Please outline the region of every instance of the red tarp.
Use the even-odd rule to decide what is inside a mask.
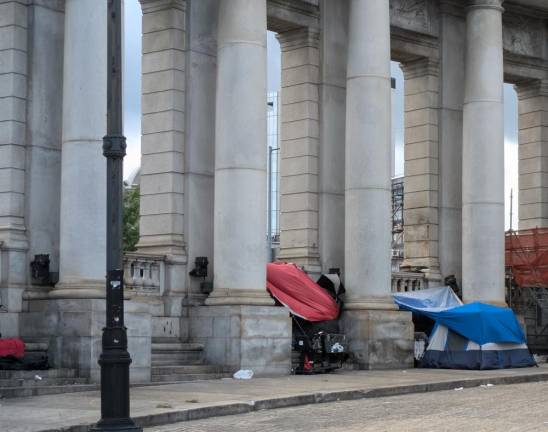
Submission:
[[[6,357],[11,356],[17,358],[23,358],[25,353],[25,347],[24,342],[20,339],[14,338],[12,339],[0,339],[0,357]]]
[[[339,314],[339,306],[329,293],[317,284],[302,270],[293,264],[283,263],[271,263],[267,265],[267,289],[280,303],[289,308],[292,313],[309,321],[315,322],[320,321],[333,320],[337,318]]]

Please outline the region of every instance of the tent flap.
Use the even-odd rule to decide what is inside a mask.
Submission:
[[[271,294],[275,298],[295,315],[312,322],[333,320],[337,318],[339,314],[339,307],[334,298],[325,290],[317,284],[302,270],[293,264],[275,262],[267,265],[267,289]]]
[[[526,343],[526,338],[512,310],[508,308],[504,308],[478,302],[463,305],[458,298],[448,286],[420,291],[394,294],[394,299],[401,309],[407,310],[417,314],[426,316],[438,323],[444,325],[454,332],[481,345],[488,343]]]

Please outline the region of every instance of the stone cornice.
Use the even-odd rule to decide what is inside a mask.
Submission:
[[[535,80],[527,82],[521,83],[515,86],[519,101],[535,97],[548,97],[548,79],[544,80]]]
[[[504,7],[505,11],[505,15],[510,14],[519,14],[539,19],[548,19],[548,12],[544,10],[537,9],[537,8],[520,5],[514,3],[510,3],[505,0]]]
[[[404,74],[406,80],[424,76],[440,76],[440,63],[438,59],[429,58],[425,57],[413,61],[401,63],[401,67]]]
[[[304,28],[300,28],[277,34],[277,39],[279,40],[282,51],[287,51],[305,47],[319,48],[320,33],[318,29]]]
[[[178,9],[184,12],[186,9],[186,0],[139,0],[141,4],[142,10],[144,14],[149,13],[158,12],[163,10],[172,9]]]
[[[284,32],[302,27],[319,28],[320,8],[313,3],[300,0],[267,0],[267,20],[269,29],[278,32]]]

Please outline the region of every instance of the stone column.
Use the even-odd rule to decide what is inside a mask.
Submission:
[[[50,361],[56,368],[78,368],[80,376],[89,376],[92,382],[100,382],[100,369],[97,362],[101,349],[102,329],[105,325],[106,209],[106,161],[102,153],[102,139],[106,132],[107,84],[107,2],[92,0],[65,0],[65,22],[63,88],[60,236],[60,281],[50,293],[50,300],[35,300],[29,303],[29,312],[25,314],[24,334],[36,338],[47,338],[50,342]],[[128,347],[133,359],[130,372],[132,382],[150,381],[150,351],[151,323],[148,305],[132,301],[125,305],[125,315],[128,328]]]
[[[318,170],[319,148],[319,95],[318,91],[319,71],[319,32],[306,28],[278,34],[282,53],[281,154],[280,169],[280,195],[281,199],[280,232],[280,251],[278,259],[294,263],[303,267],[308,272],[318,276],[321,272],[318,245]]]
[[[462,123],[464,95],[464,61],[465,41],[463,36],[466,30],[465,13],[461,0],[443,1],[441,4],[440,35],[441,40],[440,49],[440,57],[441,87],[439,118],[439,149],[438,153],[439,169],[439,237],[438,243],[440,270],[442,277],[454,274],[461,283],[462,253],[461,214],[462,204]]]
[[[186,254],[183,234],[184,196],[185,90],[185,53],[186,43],[185,20],[186,2],[182,0],[140,0],[143,12],[142,27],[143,36],[142,49],[142,126],[140,188],[140,237],[137,247],[139,252],[166,256],[166,286],[164,292],[165,316],[179,316],[182,312],[182,299],[185,293],[186,269]]]
[[[389,2],[384,0],[350,0],[347,82],[346,137],[345,159],[346,171],[345,194],[345,261],[346,311],[343,318],[343,325],[349,339],[353,362],[360,368],[368,369],[376,368],[402,367],[412,364],[413,333],[409,313],[397,312],[391,297],[391,192],[390,165],[391,130],[390,38]]]
[[[271,305],[272,301],[266,293],[266,168],[267,158],[266,135],[266,1],[229,0],[221,2],[219,9],[217,95],[216,104],[215,192],[214,239],[215,257],[214,290],[207,301],[208,304],[254,304]]]
[[[249,368],[258,373],[289,374],[291,327],[287,311],[283,308],[273,307],[273,302],[266,292],[266,172],[267,158],[266,133],[266,0],[224,0],[219,3],[217,57],[216,134],[215,157],[214,269],[214,290],[206,301],[207,306],[191,309],[190,331],[194,340],[205,344],[206,357],[212,362],[228,365],[233,368]]]
[[[465,301],[484,301],[501,304],[505,303],[504,276],[504,152],[503,79],[502,12],[501,0],[469,0],[467,14],[465,73],[465,93],[463,123],[462,246],[463,296]]]
[[[29,241],[28,262],[31,262],[36,254],[50,254],[50,272],[59,272],[59,244],[61,161],[62,123],[62,104],[51,104],[63,93],[63,67],[64,1],[56,0],[48,2],[35,2],[28,7],[32,23],[29,36],[30,53],[29,62],[29,91],[27,145],[27,156],[28,172],[26,184],[26,216]],[[32,285],[32,279],[24,298],[47,298],[49,287]]]
[[[322,272],[327,272],[331,268],[339,268],[344,274],[344,154],[345,132],[347,48],[348,34],[348,2],[335,2],[328,0],[323,0],[320,6],[321,14],[320,53],[320,110],[319,173],[319,252]]]
[[[209,261],[207,281],[211,281],[214,269],[213,256],[213,223],[215,143],[215,128],[212,127],[215,117],[216,64],[217,48],[216,34],[217,28],[218,0],[191,0],[187,8],[187,24],[188,46],[186,63],[187,67],[185,168],[184,183],[185,187],[184,206],[186,213],[184,220],[184,233],[187,246],[189,269],[193,269],[196,257],[205,256]],[[190,277],[187,272],[187,287],[190,292],[190,304],[202,304],[206,295],[201,292],[200,286],[202,278]]]
[[[65,32],[62,137],[60,237],[60,280],[49,296],[53,298],[105,298],[106,197],[106,164],[102,152],[102,139],[106,130],[106,82],[107,4],[93,0],[67,0],[65,6]]]
[[[405,79],[405,112],[404,215],[404,261],[401,267],[420,267],[430,281],[437,281],[441,279],[439,266],[438,247],[438,193],[439,189],[438,150],[439,94],[439,60],[430,58],[422,58],[402,65]]]
[[[390,215],[391,190],[390,177],[390,123],[391,119],[390,54],[389,2],[381,0],[366,1],[352,0],[350,4],[350,18],[347,81],[346,138],[345,156],[346,160],[345,208],[345,281],[347,288],[347,304],[348,308],[376,305],[391,305],[390,292],[390,240],[391,236]]]
[[[26,252],[28,248],[25,219],[26,131],[27,88],[28,74],[27,70],[28,54],[27,42],[28,32],[28,7],[19,1],[5,1],[0,3],[0,184],[0,304],[7,308],[8,313],[0,313],[0,328],[3,336],[18,336],[18,320],[22,307],[22,294],[26,284],[28,264],[26,258]]]
[[[519,229],[526,229],[540,227],[548,227],[548,186],[544,180],[548,174],[548,80],[542,80],[516,86],[519,102],[519,145],[518,149],[519,157]]]

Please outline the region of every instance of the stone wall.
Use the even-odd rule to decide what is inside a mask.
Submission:
[[[224,365],[232,368],[234,372],[240,369],[252,369],[256,375],[285,375],[289,373],[291,368],[291,322],[287,309],[280,307],[233,305],[235,306],[212,306],[196,307],[191,309],[190,321],[192,341],[204,344],[206,359],[209,363]]]
[[[280,217],[280,248],[279,259],[296,263],[312,273],[321,273],[318,248],[318,219],[319,213],[318,186],[319,152],[319,36],[317,31],[304,28],[277,35],[282,49],[281,136],[280,185],[281,212]]]
[[[548,226],[548,185],[545,180],[548,176],[548,80],[535,81],[517,86],[519,103],[519,148],[518,152],[519,158],[519,228],[524,229]]]
[[[137,247],[140,252],[166,255],[166,277],[165,316],[180,316],[186,277],[186,255],[184,239],[184,178],[185,124],[186,12],[186,2],[181,0],[164,1],[156,0],[141,0],[143,10],[142,107],[143,114],[141,151],[142,157],[140,188],[141,198],[140,207],[140,239]]]
[[[9,313],[0,313],[0,331],[5,336],[14,336],[18,334],[18,314],[22,309],[22,294],[27,282],[27,271],[26,254],[28,247],[25,222],[25,184],[27,171],[26,160],[26,143],[28,79],[28,7],[19,1],[2,1],[0,5],[0,266],[0,302]]]
[[[439,149],[439,60],[424,58],[412,62],[404,63],[403,68],[405,80],[405,131],[404,204],[404,258],[403,267],[424,267],[430,278],[439,279],[438,239],[439,177],[438,159]]]

